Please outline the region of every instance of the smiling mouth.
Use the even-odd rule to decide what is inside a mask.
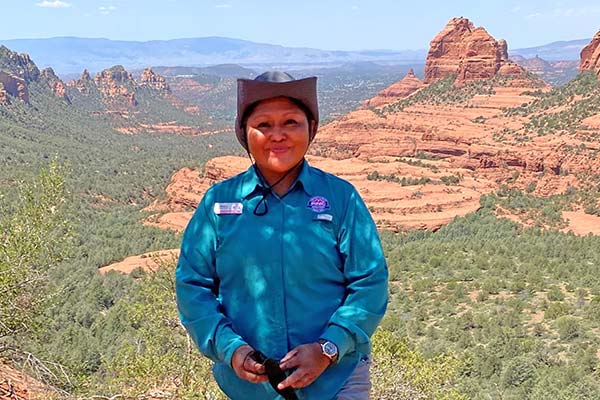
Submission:
[[[269,150],[273,153],[277,154],[281,154],[286,152],[290,149],[287,147],[275,147],[277,148],[272,148]]]

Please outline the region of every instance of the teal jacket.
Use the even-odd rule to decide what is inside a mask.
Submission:
[[[248,344],[273,359],[280,359],[289,351],[299,345],[314,342],[321,338],[334,342],[339,347],[339,361],[327,369],[315,382],[297,392],[299,399],[332,399],[353,371],[362,355],[370,353],[370,338],[384,314],[387,304],[388,272],[376,227],[364,203],[353,186],[344,180],[310,166],[304,161],[300,174],[288,192],[282,198],[270,192],[261,205],[264,186],[254,168],[213,186],[206,193],[185,230],[176,275],[177,302],[182,322],[201,352],[214,361],[214,376],[221,389],[233,400],[276,399],[277,395],[268,383],[253,384],[238,378],[231,366],[232,353],[241,345]],[[265,210],[265,201],[268,213],[257,216]]]

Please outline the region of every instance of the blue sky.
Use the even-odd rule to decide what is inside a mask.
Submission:
[[[425,48],[452,16],[468,17],[477,26],[484,26],[495,39],[505,38],[510,48],[530,47],[555,41],[590,38],[600,29],[600,2],[595,0],[551,1],[533,0],[529,1],[415,0],[410,1],[378,0],[299,0],[295,1],[193,0],[0,0],[2,19],[0,26],[0,39],[35,38],[63,36],[98,37],[121,40],[146,40],[191,37],[221,36],[282,45],[310,47],[335,50],[392,49],[396,50]]]

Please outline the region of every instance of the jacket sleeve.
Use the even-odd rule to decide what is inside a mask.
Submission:
[[[202,353],[216,362],[221,362],[231,365],[231,359],[235,350],[246,342],[234,331],[230,320],[222,313],[220,303],[217,298],[219,282],[216,274],[215,257],[217,244],[216,221],[212,208],[212,190],[208,190],[189,223],[184,233],[175,278],[177,304],[181,321],[187,331]]]
[[[388,296],[388,270],[375,224],[366,206],[357,191],[353,188],[338,234],[338,240],[339,250],[342,256],[344,273],[347,282],[346,297],[343,303],[330,318],[328,325],[321,337],[336,344],[338,348],[340,360],[345,354],[355,351],[365,354],[370,354],[370,338],[381,320],[387,308]]]

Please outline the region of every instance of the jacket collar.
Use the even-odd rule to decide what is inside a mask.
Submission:
[[[256,193],[260,193],[268,189],[268,187],[266,183],[259,174],[258,168],[253,165],[244,173],[244,179],[242,186],[241,193],[244,199],[247,199]],[[315,191],[311,169],[306,159],[304,159],[299,175],[290,187],[290,191],[297,186],[300,186],[310,197]]]

